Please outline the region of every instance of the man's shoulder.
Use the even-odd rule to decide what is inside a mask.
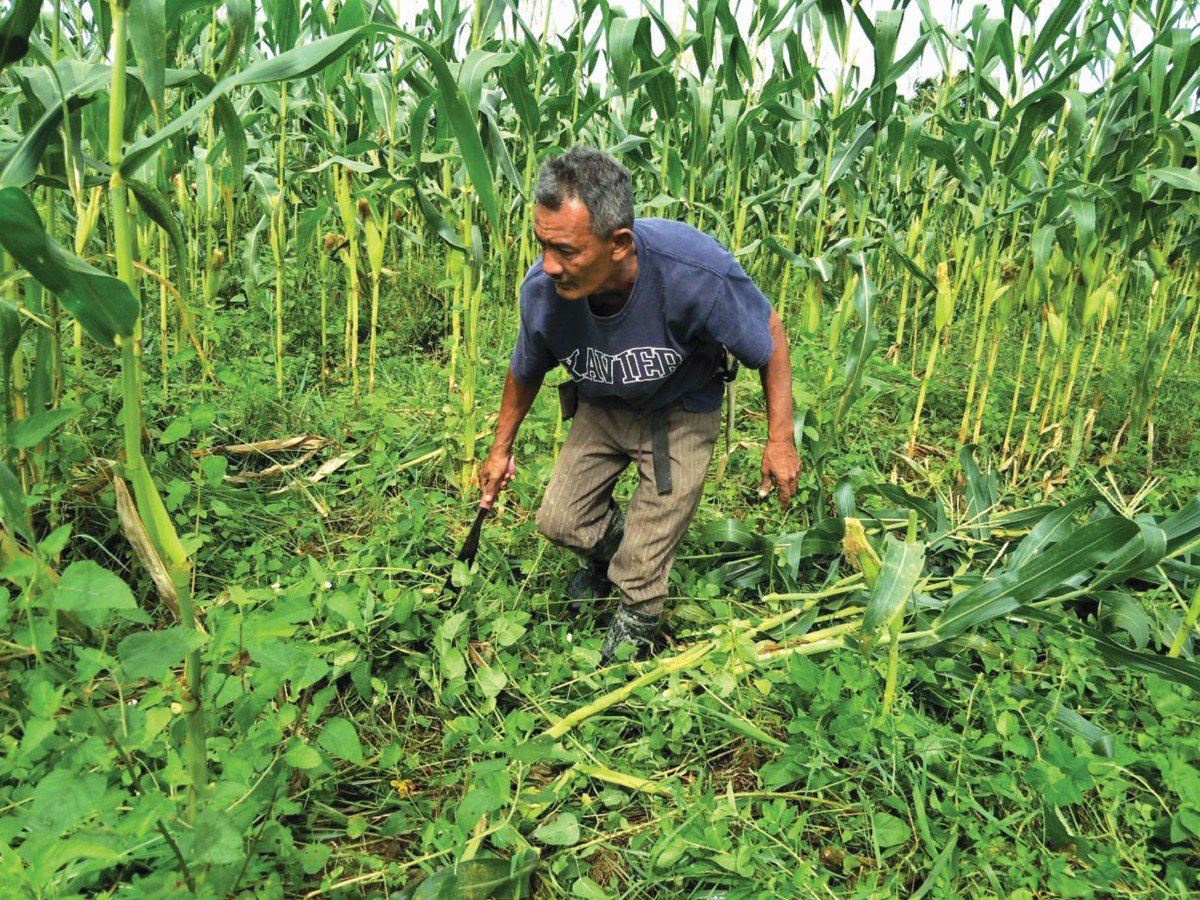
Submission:
[[[728,272],[733,255],[713,237],[685,222],[656,218],[638,218],[635,223],[635,231],[639,236],[648,252],[671,264],[687,266],[705,270],[717,276],[723,276]]]
[[[519,297],[523,303],[543,299],[553,287],[553,282],[543,271],[542,261],[539,257],[528,269],[519,288]]]

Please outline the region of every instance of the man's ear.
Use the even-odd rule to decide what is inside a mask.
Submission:
[[[634,250],[634,239],[632,230],[628,228],[618,228],[612,234],[611,239],[613,246],[611,257],[614,261],[620,261],[627,257],[629,253]]]

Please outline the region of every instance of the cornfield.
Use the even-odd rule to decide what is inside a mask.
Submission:
[[[427,896],[805,895],[834,889],[947,895],[1026,890],[1179,893],[1199,890],[1200,774],[1193,755],[1200,671],[1192,657],[1200,605],[1197,394],[1200,279],[1200,4],[1187,0],[1009,0],[987,4],[826,0],[577,0],[572,11],[516,0],[371,3],[7,0],[0,17],[0,512],[0,708],[0,880],[6,894],[391,892]],[[631,170],[640,215],[684,220],[720,239],[775,305],[792,339],[803,501],[793,514],[746,508],[738,486],[763,417],[746,375],[730,389],[715,486],[674,587],[686,645],[630,675],[595,673],[589,631],[554,618],[562,562],[535,541],[530,514],[565,425],[541,399],[521,442],[527,464],[474,570],[451,562],[518,324],[517,288],[535,258],[532,188],[540,161],[578,142],[608,150]],[[468,595],[447,609],[436,589],[448,567]],[[976,796],[995,765],[1013,785]]]

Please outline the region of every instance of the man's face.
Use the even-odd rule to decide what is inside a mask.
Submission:
[[[564,299],[575,300],[608,291],[622,291],[623,262],[632,246],[632,233],[625,229],[619,229],[612,235],[602,238],[591,232],[588,210],[578,198],[567,198],[556,211],[540,205],[535,207],[535,235],[541,249],[544,272],[554,281],[558,295]]]

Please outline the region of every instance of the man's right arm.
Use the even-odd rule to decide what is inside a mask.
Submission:
[[[506,483],[513,446],[520,426],[541,387],[542,378],[531,384],[524,384],[515,377],[510,366],[506,376],[494,439],[490,452],[482,464],[479,475],[483,503],[490,504]]]

